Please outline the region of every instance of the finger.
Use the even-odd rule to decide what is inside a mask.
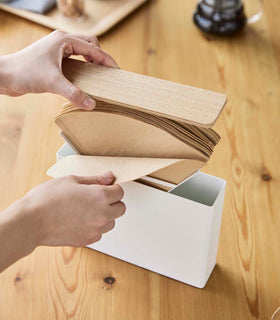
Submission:
[[[91,43],[99,47],[100,47],[100,45],[97,37],[93,35],[92,36],[88,35],[76,34],[69,34],[69,36],[73,38],[78,39],[85,41],[89,43]]]
[[[110,185],[112,186],[108,186],[104,187],[104,192],[106,193],[106,197],[108,200],[109,204],[112,204],[118,202],[122,199],[124,195],[124,191],[123,190],[120,186],[121,185]]]
[[[69,38],[70,37],[82,40],[95,45],[100,48],[100,45],[97,37],[95,36],[75,34],[69,34]],[[83,56],[87,62],[92,62],[92,61],[91,57],[83,55],[85,56]]]
[[[74,85],[61,74],[56,80],[55,83],[52,84],[54,88],[53,92],[63,96],[67,99],[71,101],[74,105],[82,109],[88,110],[92,110],[96,106],[96,102],[89,96],[80,89],[78,88]]]
[[[93,184],[108,185],[112,184],[115,178],[112,172],[110,171],[98,176],[75,176],[75,180],[76,179],[78,183],[83,184],[89,185]]]
[[[92,62],[106,66],[115,68],[119,68],[117,64],[113,58],[111,56],[95,45],[79,39],[75,39],[71,38],[72,39],[71,43],[73,51],[72,54],[77,55],[82,55],[91,59]]]
[[[87,244],[91,244],[95,242],[98,242],[100,239],[101,241],[102,235],[96,235],[92,237],[93,238],[88,239]]]
[[[115,225],[115,221],[113,220],[112,220],[104,226],[100,228],[99,227],[99,232],[103,233],[102,234],[107,232],[113,229]]]
[[[126,205],[121,201],[120,201],[111,205],[110,204],[109,213],[109,218],[112,219],[116,219],[120,217],[125,214],[126,209]]]

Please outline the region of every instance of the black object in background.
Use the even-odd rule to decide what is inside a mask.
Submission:
[[[244,13],[244,8],[243,4],[241,0],[201,0],[198,4],[195,12],[193,18],[196,25],[202,30],[206,32],[217,34],[231,34],[239,30],[245,26],[246,22],[246,17]]]

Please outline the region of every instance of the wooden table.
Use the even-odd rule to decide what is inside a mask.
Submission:
[[[123,69],[226,93],[228,97],[228,104],[215,128],[222,135],[222,140],[204,171],[223,178],[228,181],[218,256],[218,263],[205,289],[200,290],[85,248],[39,248],[32,254],[13,265],[0,275],[0,319],[45,319],[150,320],[245,319],[270,319],[273,312],[280,304],[280,195],[280,137],[279,133],[280,115],[280,44],[279,22],[280,8],[278,0],[264,1],[264,16],[256,23],[247,27],[238,37],[220,38],[200,33],[194,26],[191,19],[196,0],[159,0],[144,6],[101,39],[101,46],[114,56]],[[55,152],[63,143],[52,120],[63,101],[61,97],[49,94],[12,98],[1,96],[0,119],[0,178],[1,210],[24,194],[32,187],[48,179],[45,173],[47,169],[55,160]],[[1,55],[18,50],[50,32],[50,30],[0,11],[0,23]],[[260,3],[253,0],[246,0],[249,13],[262,9]]]

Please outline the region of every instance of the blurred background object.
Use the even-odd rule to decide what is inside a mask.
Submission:
[[[59,10],[65,17],[72,18],[78,18],[84,16],[85,10],[85,1],[83,0],[57,0],[57,5]]]
[[[1,0],[0,2],[5,2],[11,7],[34,12],[41,14],[43,14],[54,8],[56,4],[56,0],[35,0],[37,1],[31,0],[5,0]]]
[[[129,15],[149,0],[9,0],[4,2],[0,0],[0,9],[53,29],[59,29],[69,33],[75,33],[93,35],[99,36],[103,34]]]
[[[198,4],[195,12],[193,18],[196,25],[202,30],[206,32],[218,34],[231,34],[241,29],[245,26],[246,22],[246,17],[244,13],[244,6],[241,0],[201,0]]]

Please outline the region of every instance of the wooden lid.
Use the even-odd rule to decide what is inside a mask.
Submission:
[[[144,111],[172,119],[186,122],[199,126],[210,127],[214,124],[222,110],[226,102],[226,95],[189,86],[121,70],[106,67],[72,59],[64,59],[62,67],[64,75],[77,86],[97,100],[107,102],[116,105],[123,106]]]

